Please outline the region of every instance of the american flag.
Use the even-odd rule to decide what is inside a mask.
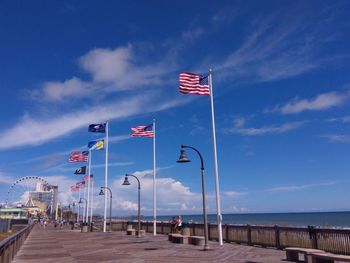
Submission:
[[[76,187],[76,185],[74,185],[70,187],[70,191],[73,192],[80,190],[78,189],[80,188]]]
[[[85,186],[85,181],[82,181],[77,183],[76,182],[75,187],[79,189],[80,188],[84,188]]]
[[[210,76],[203,76],[199,74],[183,72],[179,74],[179,92],[185,94],[195,94],[199,95],[210,96],[210,91],[209,87],[208,78]]]
[[[69,162],[86,162],[88,161],[88,157],[89,153],[88,151],[74,151],[76,152],[72,152],[69,157]]]
[[[93,177],[92,173],[90,176],[90,179],[88,175],[84,176],[83,178],[84,182],[90,181],[89,180],[89,178],[92,182],[94,180]]]
[[[131,128],[132,133],[131,134],[132,136],[137,137],[145,137],[152,138],[154,135],[153,128],[153,124],[151,124],[147,126],[136,126]]]

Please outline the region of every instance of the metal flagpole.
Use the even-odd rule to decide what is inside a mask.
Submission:
[[[153,119],[153,208],[154,212],[153,219],[153,234],[155,237],[157,232],[156,225],[156,208],[157,210],[156,201],[156,132],[155,119]]]
[[[212,85],[212,71],[213,70],[209,69],[209,79],[210,97],[211,105],[212,125],[213,138],[214,158],[214,164],[216,192],[216,196],[217,216],[217,221],[218,233],[219,241],[220,245],[223,245],[222,228],[222,218],[220,200],[219,185],[218,168],[217,157],[216,140],[216,136],[214,106],[213,97],[214,97]]]
[[[83,221],[85,224],[86,220],[85,222],[86,216],[85,218],[86,214],[86,212],[85,205],[86,207],[86,202],[84,202],[83,209]],[[85,197],[83,197],[86,201],[86,188],[84,183],[84,191],[83,196]]]
[[[109,133],[108,120],[106,123],[105,132],[106,130],[105,148],[105,185],[104,184],[105,190],[108,186],[108,149],[108,131]],[[106,226],[107,208],[107,194],[105,194],[104,197],[104,213],[103,228],[103,232],[106,232]]]
[[[89,182],[90,180],[91,182],[91,196],[90,211],[90,221],[92,224],[92,220],[93,204],[93,198],[94,194],[93,193],[94,187],[94,183],[92,179],[91,178],[90,176]]]
[[[91,163],[91,159],[92,157],[91,156],[92,152],[89,148],[89,154],[88,158],[89,162],[88,169],[88,184],[87,197],[86,214],[86,222],[89,222],[89,213],[90,197],[90,179]]]
[[[77,222],[80,222],[80,203],[78,203],[77,219]],[[81,198],[80,193],[80,188],[79,186],[78,198],[80,202],[80,196]]]

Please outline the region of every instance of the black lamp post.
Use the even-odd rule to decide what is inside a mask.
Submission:
[[[190,162],[186,155],[185,148],[189,148],[193,150],[199,155],[201,163],[201,167],[202,187],[202,193],[203,211],[204,231],[205,241],[204,250],[209,250],[208,239],[208,226],[207,219],[206,204],[205,185],[204,168],[204,164],[203,159],[199,151],[193,147],[191,146],[181,145],[181,151],[179,159],[176,161],[179,163],[185,163]]]
[[[135,178],[137,180],[138,184],[138,235],[136,236],[140,237],[141,236],[140,233],[141,228],[140,217],[140,188],[141,190],[140,186],[140,182],[138,178],[134,175],[130,174],[125,174],[125,179],[122,185],[130,185],[130,181],[129,183],[128,178],[130,176]]]
[[[82,202],[83,199],[85,202],[85,215],[87,215],[87,199],[83,198],[80,198],[79,203],[80,205]],[[84,217],[83,220],[84,223],[87,222],[87,221]]]
[[[109,232],[112,232],[112,225],[111,221],[112,217],[112,192],[110,188],[108,187],[106,187],[102,186],[100,190],[100,191],[99,195],[103,195],[105,194],[103,190],[103,189],[107,189],[109,191],[110,195],[110,211],[109,226]]]

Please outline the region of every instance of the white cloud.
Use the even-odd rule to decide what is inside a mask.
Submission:
[[[200,37],[205,33],[205,30],[203,28],[199,27],[191,29],[190,29],[182,33],[182,38],[184,41],[188,41],[191,42],[196,40]]]
[[[350,121],[350,116],[343,116],[345,117],[336,118],[332,118],[327,120],[327,121],[332,122],[336,122],[349,123]]]
[[[326,93],[320,94],[314,98],[309,100],[305,99],[300,99],[296,98],[290,102],[283,106],[276,109],[277,110],[284,114],[292,114],[299,113],[305,111],[316,111],[325,110],[334,107],[342,105],[349,97],[348,93],[343,94],[335,92]]]
[[[162,73],[166,72],[166,67],[161,67],[155,63],[149,64],[144,64],[137,58],[131,45],[124,47],[119,47],[115,49],[94,49],[83,56],[79,59],[80,65],[83,69],[91,74],[95,83],[109,84],[113,84],[117,90],[127,90],[131,88],[139,87],[147,85],[158,85],[162,83],[160,77]],[[164,62],[160,62],[161,65]]]
[[[225,191],[227,192],[222,193],[226,196],[230,198],[237,198],[241,196],[244,196],[248,194],[247,192],[241,192],[229,191]]]
[[[243,128],[245,127],[239,128],[234,127],[232,128],[224,130],[227,132],[234,133],[235,133],[248,136],[258,136],[270,134],[280,134],[284,133],[300,128],[306,122],[300,121],[298,122],[288,122],[278,126],[267,126],[259,128]]]
[[[268,189],[267,189],[264,191],[271,192],[291,192],[300,191],[311,188],[328,186],[338,184],[335,182],[326,182],[324,183],[309,184],[301,185],[283,186],[276,187]]]
[[[188,187],[184,186],[182,183],[171,178],[157,178],[157,207],[159,211],[178,211],[186,207],[194,211],[200,211],[201,207],[201,194],[191,192]],[[130,186],[122,186],[123,178],[117,179],[112,183],[113,192],[117,193],[118,197],[114,203],[114,207],[120,209],[133,211],[137,211],[137,182],[133,178],[129,178]],[[140,177],[141,191],[141,203],[144,213],[150,213],[153,209],[153,179],[150,177]]]
[[[130,139],[131,138],[132,138],[130,134],[125,134],[127,135],[120,135],[114,136],[110,136],[108,140],[110,144],[111,143],[115,143]]]
[[[350,141],[350,135],[338,134],[331,134],[322,136],[320,136],[326,138],[331,142],[345,143],[349,143]]]
[[[199,193],[192,192],[189,187],[184,186],[182,183],[172,178],[166,177],[161,177],[158,175],[156,187],[157,187],[157,208],[158,212],[167,213],[176,213],[176,211],[189,212],[200,212],[202,208],[201,198],[201,194]],[[133,178],[129,177],[130,186],[123,186],[124,176],[122,175],[118,178],[116,178],[110,182],[110,187],[113,193],[113,214],[132,214],[136,213],[138,205],[137,202],[137,181]],[[153,177],[151,175],[153,171],[151,170],[147,170],[143,171],[138,171],[131,173],[139,177],[141,188],[141,213],[145,215],[148,214],[152,214],[153,208]],[[94,206],[97,213],[102,214],[103,198],[94,198]],[[97,194],[97,189],[96,191],[95,197]],[[168,167],[164,167],[165,170]]]
[[[70,190],[70,186],[74,185],[77,181],[78,180],[73,178],[75,177],[70,177],[62,175],[55,175],[53,176],[48,176],[42,177],[51,185],[57,185],[58,187],[58,202],[59,202],[63,205],[67,205],[73,202],[73,201],[77,201],[73,194]]]
[[[15,182],[15,178],[11,176],[8,176],[4,174],[1,171],[0,174],[0,184],[11,184]]]
[[[250,210],[244,207],[233,206],[232,208],[232,212],[238,213],[247,212]]]
[[[234,117],[233,124],[234,122],[234,127],[239,128],[245,127],[244,126],[246,122],[246,119],[242,117],[236,117],[235,119]]]
[[[112,103],[101,105],[89,108],[89,110],[82,110],[75,112],[71,112],[66,114],[62,114],[56,117],[52,116],[49,118],[41,119],[37,117],[32,118],[26,114],[21,121],[13,127],[5,131],[0,134],[0,149],[4,149],[29,145],[37,145],[68,134],[81,127],[87,127],[88,123],[110,120],[121,119],[143,113],[163,110],[186,103],[186,100],[177,99],[163,102],[153,103],[154,97],[144,95],[129,97],[127,99],[116,101]],[[149,105],[145,112],[145,104]]]
[[[316,25],[308,15],[299,12],[298,19],[283,19],[287,16],[293,16],[295,9],[289,9],[289,11],[276,13],[272,16],[257,17],[255,21],[251,21],[252,30],[241,44],[240,47],[226,56],[214,66],[219,77],[230,79],[247,79],[250,81],[274,81],[300,75],[317,68],[323,67],[333,61],[342,57],[334,53],[332,59],[328,53],[320,53],[326,41],[335,41],[330,37],[332,33],[330,25],[330,19],[318,20]],[[219,21],[221,16],[215,16],[215,20]]]
[[[39,100],[56,101],[60,101],[68,97],[83,97],[88,96],[94,92],[95,88],[91,83],[83,81],[76,77],[66,80],[63,82],[53,81],[44,83],[41,91],[35,91],[33,95]]]
[[[112,163],[108,163],[108,167],[113,167],[128,166],[134,164],[134,162],[114,162]],[[91,168],[93,169],[100,168],[104,168],[105,166],[105,164],[100,164],[96,165],[92,165]]]

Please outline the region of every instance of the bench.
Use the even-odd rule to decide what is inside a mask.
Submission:
[[[135,229],[127,229],[126,231],[127,235],[135,235],[136,231]]]
[[[204,237],[202,236],[189,236],[188,239],[188,243],[191,244],[200,246],[204,246]]]
[[[338,255],[330,253],[320,253],[314,252],[316,253],[311,253],[312,259],[311,263],[333,263],[338,261],[345,262],[350,262],[350,256],[346,255]]]
[[[180,234],[169,234],[168,236],[168,240],[174,243],[184,244],[188,244],[188,240],[189,236],[185,236]]]
[[[297,262],[299,261],[299,253],[304,255],[304,261],[307,263],[313,263],[311,253],[326,253],[322,250],[306,248],[292,247],[288,247],[286,248],[285,249],[286,253],[286,257],[288,261],[292,261]]]

